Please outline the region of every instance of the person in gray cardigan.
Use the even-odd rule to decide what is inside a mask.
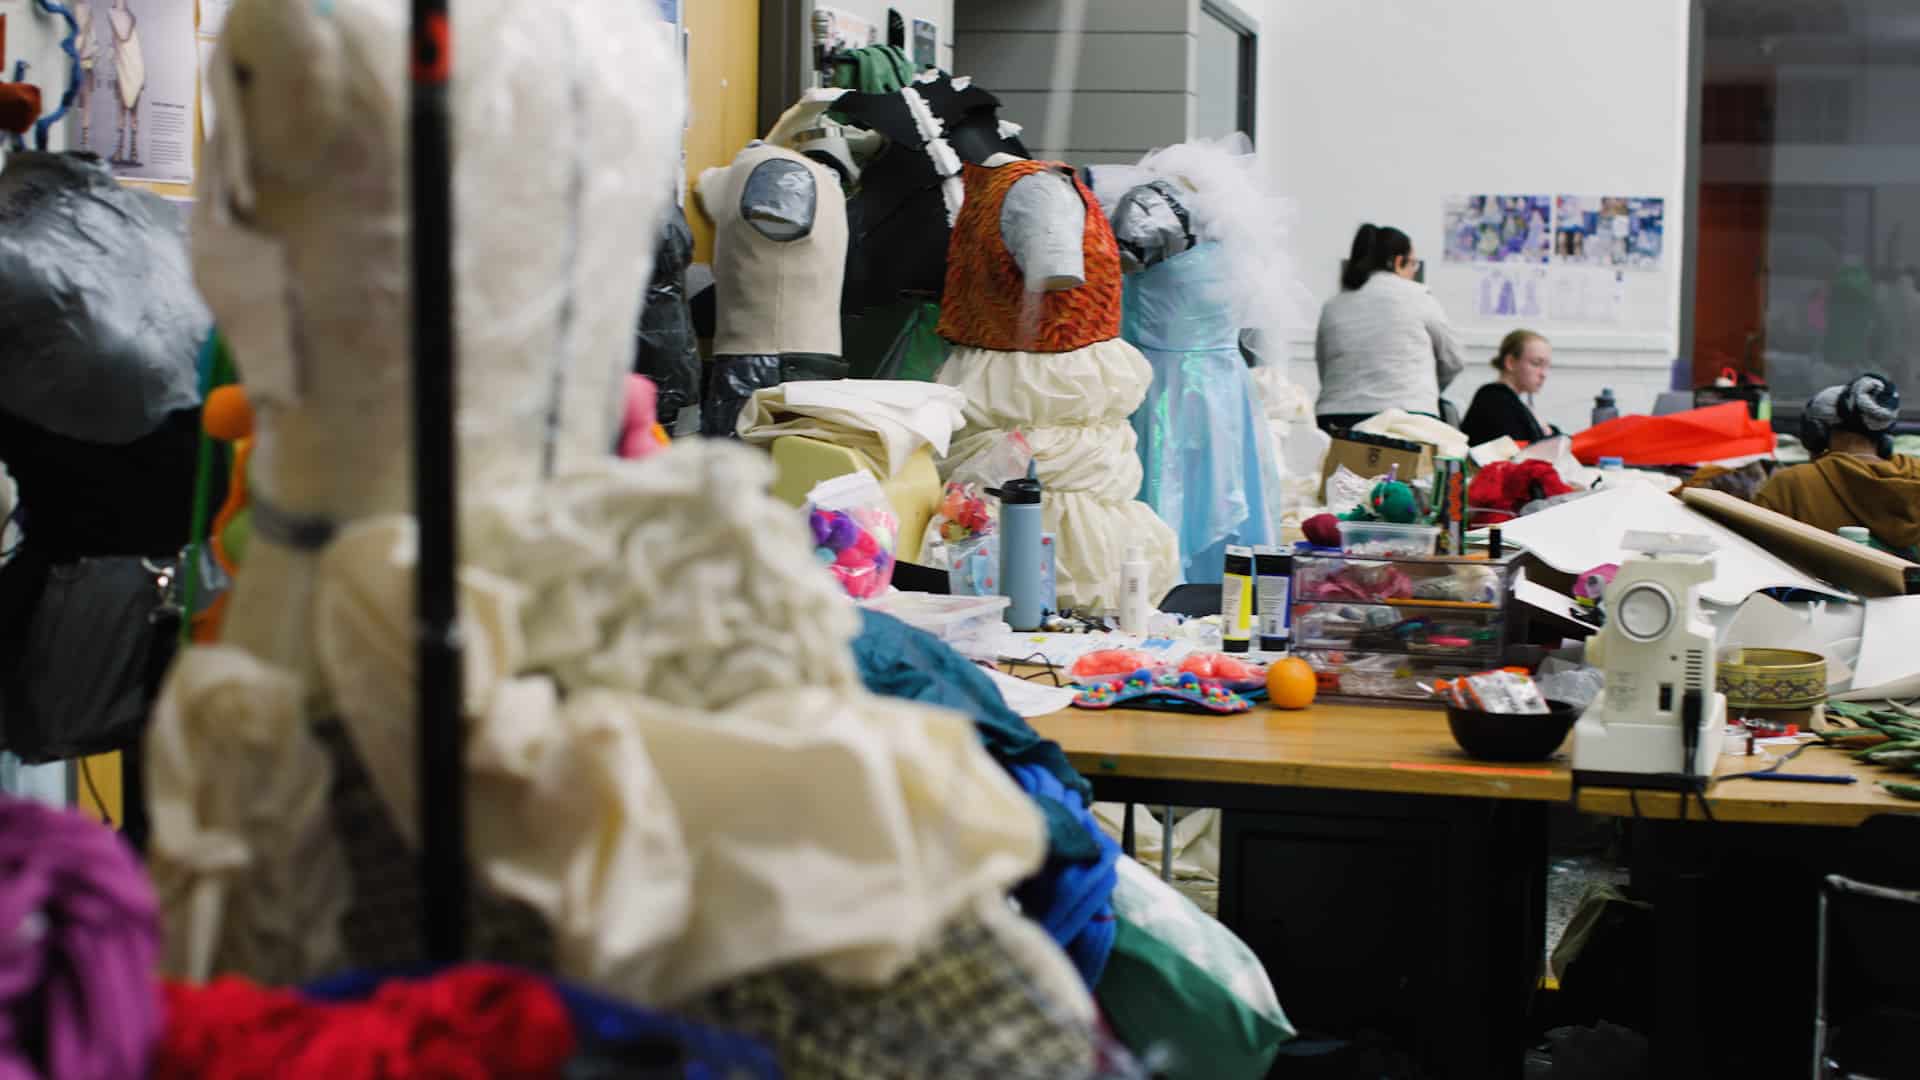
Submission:
[[[1425,286],[1415,281],[1420,265],[1408,236],[1398,229],[1365,224],[1358,229],[1342,279],[1342,292],[1323,305],[1316,333],[1315,358],[1321,387],[1315,410],[1320,427],[1330,433],[1345,429],[1389,408],[1438,416],[1440,393],[1464,369],[1459,344],[1440,306]]]

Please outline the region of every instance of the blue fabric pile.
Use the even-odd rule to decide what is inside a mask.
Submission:
[[[1042,738],[1026,721],[1007,707],[989,676],[937,638],[884,614],[862,611],[863,629],[852,646],[863,682],[873,693],[947,707],[970,715],[986,749],[1030,795],[1048,825],[1049,853],[1042,870],[1019,886],[1014,894],[1025,912],[1064,948],[1090,987],[1098,982],[1114,942],[1115,926],[1111,900],[1120,848],[1100,830],[1091,813],[1091,785],[1072,768],[1059,744]]]

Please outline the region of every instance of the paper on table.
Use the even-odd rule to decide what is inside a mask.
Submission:
[[[1652,489],[1633,485],[1600,492],[1503,524],[1504,539],[1525,548],[1552,567],[1566,573],[1579,574],[1604,563],[1620,563],[1633,554],[1621,545],[1628,531],[1675,532],[1708,536],[1714,543],[1715,578],[1700,588],[1704,601],[1732,607],[1758,590],[1777,587],[1796,588],[1847,599],[1854,597],[1804,573],[1723,525]]]
[[[1069,707],[1077,693],[1074,687],[1056,687],[1039,681],[1021,679],[990,668],[988,673],[1000,690],[1006,706],[1026,720],[1047,716]]]
[[[1854,675],[1854,689],[1839,697],[1848,700],[1883,699],[1906,699],[1920,696],[1920,649],[1914,645],[1920,638],[1920,597],[1893,597],[1867,600],[1859,659]]]

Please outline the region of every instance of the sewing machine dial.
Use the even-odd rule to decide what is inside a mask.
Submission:
[[[1673,625],[1676,609],[1672,596],[1665,588],[1652,584],[1643,583],[1632,586],[1622,594],[1616,607],[1616,613],[1621,630],[1631,639],[1643,642],[1655,640],[1663,636]]]

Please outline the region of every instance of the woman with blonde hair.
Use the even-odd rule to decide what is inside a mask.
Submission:
[[[1497,380],[1482,386],[1476,393],[1459,428],[1474,446],[1506,436],[1524,443],[1537,441],[1558,433],[1557,429],[1541,420],[1531,404],[1531,397],[1543,387],[1552,362],[1552,347],[1544,335],[1521,328],[1505,336],[1491,363],[1498,373]]]

